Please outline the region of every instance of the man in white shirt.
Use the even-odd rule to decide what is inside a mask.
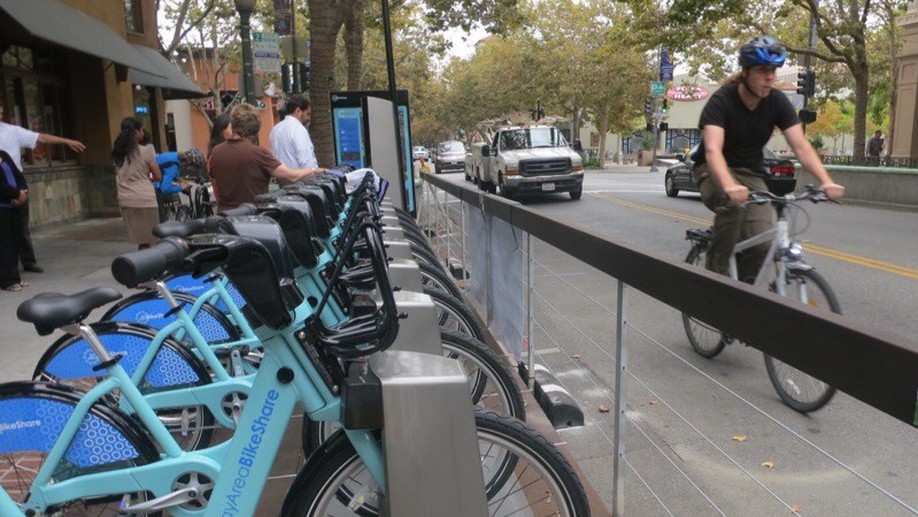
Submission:
[[[322,170],[318,167],[313,145],[306,126],[311,118],[311,105],[304,95],[292,95],[286,99],[281,112],[285,118],[274,126],[270,134],[272,152],[277,160],[291,169],[314,169],[318,172]],[[282,185],[290,183],[278,180]]]
[[[4,107],[0,103],[0,149],[6,152],[12,159],[18,168],[22,171],[21,156],[22,147],[33,149],[40,143],[66,145],[75,152],[81,152],[85,149],[85,145],[78,141],[59,137],[44,133],[38,133],[13,124],[4,123]],[[22,206],[24,213],[22,220],[23,227],[20,233],[21,237],[18,246],[23,267],[27,271],[40,273],[44,270],[37,265],[33,247],[31,241],[29,229],[28,204]]]

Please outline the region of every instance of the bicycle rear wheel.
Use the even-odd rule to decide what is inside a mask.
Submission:
[[[29,499],[34,480],[66,422],[85,393],[63,386],[40,382],[16,382],[0,385],[0,411],[6,431],[0,434],[0,486],[15,501],[21,503]],[[144,431],[138,427],[130,417],[102,402],[97,402],[90,409],[61,462],[52,475],[51,483],[62,481],[85,474],[148,464],[159,460],[159,455],[155,446]],[[49,517],[121,516],[125,506],[138,504],[151,498],[146,492],[111,494],[80,498],[60,504],[33,515]],[[159,511],[142,514],[148,517],[161,516]]]
[[[818,410],[826,405],[836,393],[836,388],[766,354],[764,358],[769,378],[784,403],[798,412],[807,413]],[[841,308],[836,296],[825,279],[814,270],[788,270],[785,288],[785,295],[813,307],[829,310],[834,313],[841,314]]]
[[[682,313],[683,325],[691,345],[697,354],[707,358],[713,358],[722,352],[726,343],[726,338],[719,330],[686,313]],[[684,262],[693,265],[703,267],[706,248],[697,244],[691,248]]]
[[[590,515],[589,505],[581,483],[568,462],[550,443],[522,422],[496,413],[476,413],[476,422],[485,488],[491,517],[525,516],[538,517],[548,516],[577,517]],[[313,455],[302,468],[288,493],[282,513],[283,517],[348,516],[380,516],[380,495],[371,476],[349,442],[344,438],[331,440],[321,452]]]

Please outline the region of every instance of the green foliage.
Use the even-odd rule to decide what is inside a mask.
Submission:
[[[817,150],[821,150],[824,146],[824,142],[821,136],[817,135],[809,136],[808,139],[813,148]]]

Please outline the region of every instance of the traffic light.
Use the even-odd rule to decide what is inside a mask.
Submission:
[[[664,132],[668,131],[668,123],[666,122],[661,122],[659,125],[659,130],[660,132]]]
[[[662,103],[661,112],[664,114],[668,113],[669,108],[668,105],[668,99],[664,98]]]
[[[652,115],[653,111],[653,101],[650,97],[645,100],[644,106],[644,110],[645,114],[649,116]]]
[[[806,109],[801,109],[798,113],[799,118],[803,124],[808,124],[812,123],[816,121],[817,115],[814,110]]]
[[[652,132],[653,130],[653,123],[648,121],[645,128],[647,132]]]
[[[815,72],[811,70],[802,70],[804,71],[798,72],[797,93],[806,97],[812,97],[815,93]]]

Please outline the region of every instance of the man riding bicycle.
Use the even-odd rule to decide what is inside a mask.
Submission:
[[[736,242],[770,230],[773,225],[774,213],[770,206],[757,204],[741,205],[748,199],[750,190],[767,191],[764,171],[762,149],[771,137],[775,127],[779,128],[803,167],[814,175],[830,198],[843,197],[844,187],[833,182],[815,151],[805,137],[800,119],[784,93],[775,87],[776,69],[784,65],[787,53],[783,45],[771,36],[758,36],[740,47],[739,60],[742,71],[729,79],[728,83],[714,93],[702,111],[699,126],[702,130],[702,141],[693,158],[695,164],[693,172],[705,205],[715,213],[711,242],[706,259],[707,269],[729,276],[729,260]],[[739,278],[751,281],[763,262],[769,248],[767,243],[742,253],[737,259]]]

